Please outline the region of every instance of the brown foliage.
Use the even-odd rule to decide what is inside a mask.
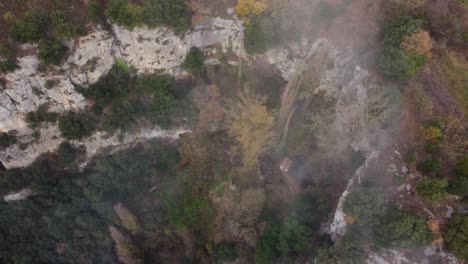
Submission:
[[[215,240],[241,241],[249,244],[253,246],[255,244],[257,236],[257,225],[259,224],[260,214],[266,200],[266,196],[264,191],[260,189],[250,189],[240,192],[231,191],[225,192],[221,198],[214,198],[214,202],[218,209],[218,216],[215,222],[218,230],[214,233],[218,236]]]
[[[115,211],[122,223],[123,227],[133,234],[136,234],[140,228],[139,227],[136,217],[125,207],[119,202],[113,206],[114,211]]]
[[[215,131],[220,127],[224,117],[224,110],[221,104],[220,99],[221,96],[219,88],[215,85],[209,85],[206,89],[204,96],[206,100],[202,106],[199,115],[199,127],[204,130],[210,131],[211,132]]]
[[[433,47],[433,41],[428,31],[423,30],[421,31],[413,34],[409,36],[404,36],[403,38],[403,42],[401,43],[401,47],[405,50],[411,52],[430,58],[432,57],[432,55],[431,51]]]
[[[408,10],[412,10],[420,8],[424,6],[427,2],[427,0],[402,0],[401,2],[400,0],[400,5],[404,8]]]
[[[127,264],[138,264],[143,263],[143,262],[135,257],[134,254],[136,250],[134,246],[132,244],[131,240],[123,234],[116,228],[114,226],[110,226],[109,229],[110,234],[115,244],[115,248],[118,258],[122,263]]]

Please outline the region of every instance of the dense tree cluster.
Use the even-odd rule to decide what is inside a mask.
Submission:
[[[17,141],[16,137],[4,132],[3,132],[1,133],[0,134],[0,149],[4,149],[10,146],[15,144]]]
[[[414,213],[397,208],[397,206],[386,200],[381,191],[370,189],[365,189],[352,192],[347,198],[343,206],[343,211],[354,220],[353,227],[346,235],[347,237],[341,246],[338,246],[339,255],[351,253],[345,250],[347,241],[352,244],[353,248],[357,247],[359,250],[359,244],[364,246],[370,242],[380,247],[385,248],[414,248],[429,244],[433,238],[433,234],[422,217]],[[356,250],[351,248],[352,252]]]
[[[204,57],[203,53],[199,48],[193,47],[192,47],[189,52],[186,56],[182,65],[186,70],[193,74],[200,77],[203,72],[204,61]]]
[[[137,26],[144,25],[151,27],[166,26],[178,33],[182,33],[190,28],[191,22],[191,14],[189,8],[184,0],[147,0],[142,2],[142,4],[134,4],[126,0],[110,0],[107,11],[107,15],[112,22],[130,28]]]
[[[80,26],[75,23],[64,13],[58,10],[53,10],[49,12],[41,9],[33,9],[25,14],[21,19],[17,19],[13,24],[11,30],[11,34],[13,38],[20,42],[39,42],[38,55],[39,59],[45,64],[59,64],[66,53],[67,49],[61,42],[64,40],[68,40],[81,35],[85,33]]]
[[[432,46],[432,41],[427,31],[423,31],[424,20],[404,15],[387,22],[383,31],[383,49],[381,57],[379,61],[379,67],[382,73],[391,79],[402,80],[408,79],[416,73],[426,62]]]
[[[0,200],[0,206],[3,212],[0,217],[0,259],[2,263],[74,263],[78,260],[85,263],[117,263],[113,248],[114,246],[108,226],[114,226],[130,244],[143,251],[156,252],[169,245],[164,243],[173,239],[160,232],[162,227],[169,224],[163,214],[154,211],[152,206],[159,192],[147,193],[154,181],[160,182],[166,177],[170,178],[174,165],[179,160],[174,146],[163,144],[158,141],[152,141],[150,149],[138,146],[129,150],[98,158],[82,172],[63,170],[83,152],[67,142],[61,145],[55,157],[39,159],[36,163],[27,168],[7,171],[2,177],[0,185],[2,191],[27,187],[33,188],[35,194],[21,203],[6,203]],[[117,215],[116,207],[119,203],[128,207],[138,220],[140,228],[134,235],[120,217],[122,209]],[[149,261],[154,263],[157,255],[148,255]],[[53,166],[56,161],[65,166]],[[141,254],[134,257],[141,258]]]
[[[17,67],[15,56],[15,51],[11,46],[7,45],[0,45],[0,72],[9,72],[15,70]]]
[[[453,180],[449,183],[449,186],[448,191],[453,194],[464,197],[468,196],[468,156],[465,155],[465,156],[460,159],[457,163],[455,170],[455,176]]]
[[[463,261],[468,260],[468,216],[464,215],[458,215],[453,217],[450,222],[447,226],[445,232],[444,230],[443,236],[445,247]]]
[[[446,197],[447,193],[446,189],[448,185],[448,183],[447,179],[441,178],[423,178],[418,181],[416,187],[418,194],[428,201],[433,202],[438,202],[442,200]]]
[[[44,105],[39,106],[37,110],[33,112],[29,112],[26,116],[26,123],[27,121],[29,127],[34,129],[35,128],[36,128],[42,124],[48,122],[56,122],[58,118],[58,113],[50,112],[48,111],[48,107],[46,104],[42,104]]]
[[[191,82],[177,81],[173,76],[153,74],[134,76],[128,65],[117,64],[104,76],[95,83],[88,87],[76,87],[77,91],[81,93],[86,98],[94,102],[90,113],[69,113],[59,117],[59,127],[66,139],[80,139],[88,137],[98,129],[111,133],[131,131],[139,127],[139,122],[148,121],[167,129],[177,116],[184,110],[186,102],[184,102],[189,90],[192,86]]]

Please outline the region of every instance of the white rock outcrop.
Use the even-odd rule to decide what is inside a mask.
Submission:
[[[112,32],[99,29],[66,45],[72,50],[71,54],[61,66],[51,67],[45,72],[40,71],[40,64],[36,55],[18,58],[19,68],[13,72],[2,76],[6,80],[0,91],[0,132],[14,131],[20,144],[0,152],[0,161],[8,168],[27,166],[42,153],[55,150],[63,140],[56,125],[52,125],[41,128],[40,138],[34,139],[32,130],[28,128],[24,120],[27,113],[34,111],[42,104],[47,104],[50,111],[60,113],[69,110],[84,108],[87,102],[81,95],[75,91],[74,85],[89,85],[95,82],[102,76],[108,73],[114,64],[116,57],[136,68],[140,73],[164,72],[176,75],[185,72],[179,68],[191,46],[216,50],[214,46],[221,47],[222,51],[231,51],[239,55],[243,55],[243,28],[242,21],[236,18],[228,19],[206,17],[199,21],[195,28],[182,36],[178,36],[166,28],[136,28],[131,31],[117,26],[112,26]],[[118,144],[114,137],[110,140],[102,136],[98,138],[88,140],[90,150],[97,146],[112,144]],[[27,45],[26,49],[35,49],[36,46]]]
[[[16,192],[10,193],[4,196],[4,201],[9,202],[20,201],[25,200],[30,196],[34,194],[32,190],[28,188],[26,188]]]
[[[161,71],[173,74],[177,74],[179,70],[178,68],[184,60],[185,56],[191,47],[206,48],[215,45],[220,45],[223,51],[231,51],[238,55],[242,55],[243,49],[243,29],[242,21],[236,19],[232,20],[217,18],[206,17],[199,21],[193,30],[187,33],[183,37],[175,35],[173,32],[163,27],[154,29],[150,29],[146,27],[130,30],[117,26],[113,26],[113,31],[117,40],[117,44],[114,49],[115,55],[134,67],[140,72],[145,73],[149,73],[157,71]]]
[[[11,147],[5,152],[0,152],[0,159],[6,168],[24,167],[29,165],[34,162],[37,157],[44,153],[55,151],[61,143],[65,141],[60,135],[59,128],[55,125],[49,125],[40,129],[41,137],[35,140],[31,135],[27,134],[19,137],[20,144],[17,144]],[[87,157],[90,158],[96,154],[101,148],[111,147],[133,143],[154,138],[160,138],[177,139],[182,134],[191,132],[190,130],[181,128],[170,130],[163,130],[156,126],[155,128],[143,130],[130,134],[123,135],[123,137],[118,135],[110,136],[102,132],[98,132],[82,142],[74,141],[70,142],[76,146],[85,145],[87,152]]]

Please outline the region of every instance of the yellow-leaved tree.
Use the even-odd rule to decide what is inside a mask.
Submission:
[[[249,169],[253,168],[261,151],[273,141],[274,114],[270,112],[265,104],[266,98],[255,94],[248,89],[244,89],[243,91],[239,92],[237,100],[229,104],[227,111],[229,133],[237,139],[241,147],[243,158],[242,157],[244,169]]]
[[[259,15],[263,13],[266,10],[267,6],[266,0],[238,0],[238,3],[235,8],[236,12],[241,16],[246,24],[250,24],[250,16],[255,15]]]

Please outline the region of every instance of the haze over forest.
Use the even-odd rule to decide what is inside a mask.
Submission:
[[[0,264],[82,264],[229,263],[400,264],[465,263],[468,259],[468,33],[468,0],[46,0],[1,0],[0,11]]]

